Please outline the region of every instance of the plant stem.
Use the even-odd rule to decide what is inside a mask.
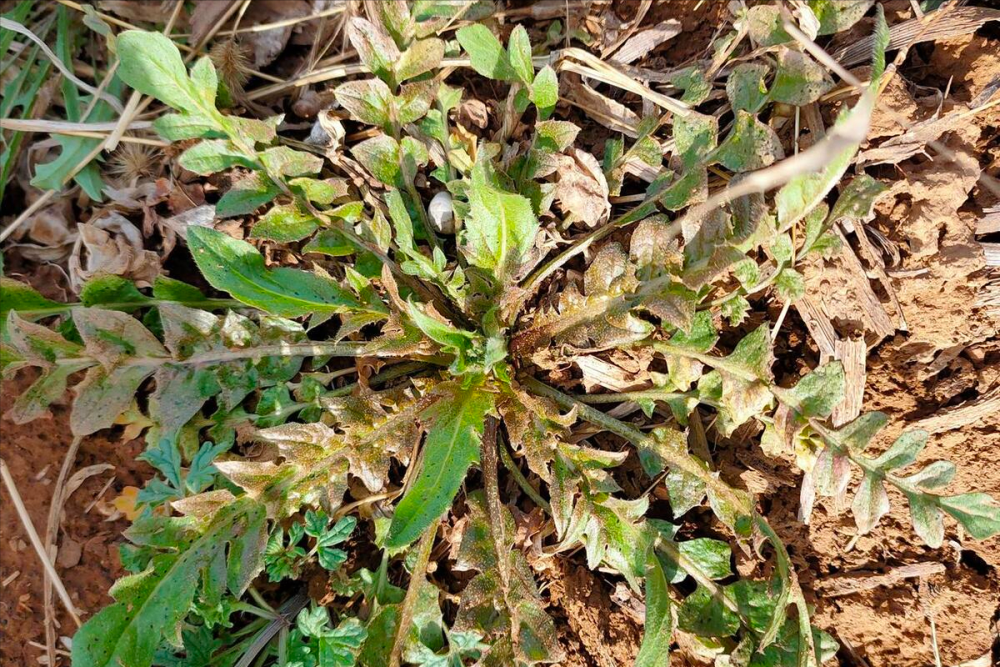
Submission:
[[[253,615],[260,618],[271,620],[277,617],[275,613],[251,604],[240,602],[238,602],[233,605],[234,610]]]
[[[391,366],[369,378],[369,385],[375,385],[381,384],[426,368],[428,364],[427,362],[406,362]],[[337,397],[348,396],[360,385],[357,381],[329,391],[326,395],[330,397]]]
[[[276,614],[275,610],[270,606],[259,592],[254,586],[250,586],[247,592],[256,603],[261,607],[272,614],[272,616]]]
[[[367,349],[365,344],[317,342],[307,343],[284,343],[233,350],[218,350],[195,355],[180,360],[169,357],[134,357],[123,360],[118,367],[157,367],[167,365],[191,366],[220,363],[249,358],[257,359],[265,357],[309,357],[324,356],[347,357],[379,357],[378,352]],[[87,363],[94,366],[98,361],[92,357],[63,357],[54,362],[59,365],[69,365]]]
[[[617,435],[639,447],[660,450],[651,436],[580,401],[574,397],[559,391],[531,377],[521,378],[521,383],[536,393],[554,400],[566,409],[577,408],[579,417]],[[667,465],[697,478],[723,498],[731,502],[746,515],[752,514],[752,506],[748,506],[747,499],[736,495],[733,489],[717,478],[690,455],[661,452]]]
[[[591,404],[606,404],[611,403],[634,402],[642,400],[657,400],[664,401],[687,398],[697,398],[697,392],[672,392],[659,389],[603,394],[592,394],[577,396],[577,399],[584,403]]]
[[[506,446],[501,446],[499,449],[500,456],[505,466],[514,478],[517,484],[532,501],[551,515],[551,506],[530,483],[521,471],[512,457]]]
[[[402,653],[411,626],[420,589],[426,582],[426,573],[440,518],[431,524],[419,541],[417,547],[417,558],[412,571],[409,585],[400,610],[399,623],[389,659],[389,667],[399,667]]]
[[[158,299],[152,299],[141,301],[101,303],[94,306],[102,309],[127,311],[164,304],[174,304],[196,309],[211,310],[225,308],[248,308],[244,304],[233,299],[218,299],[211,298],[197,301],[178,301]],[[19,316],[26,318],[39,318],[57,314],[72,310],[76,308],[87,307],[81,301],[43,308],[26,310],[15,309]]]

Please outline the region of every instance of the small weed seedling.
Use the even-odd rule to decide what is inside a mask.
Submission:
[[[838,189],[867,130],[884,66],[888,32],[879,8],[871,84],[818,143],[786,160],[779,136],[762,117],[816,101],[833,86],[826,71],[789,37],[776,6],[754,6],[716,43],[715,58],[676,73],[672,85],[683,94],[670,117],[669,164],[655,135],[665,119],[646,117],[626,139],[608,140],[603,166],[575,147],[579,127],[554,118],[560,83],[556,71],[533,52],[526,29],[514,27],[506,46],[482,23],[477,2],[458,18],[451,4],[385,2],[377,19],[351,18],[349,38],[371,77],[339,85],[335,100],[369,137],[336,153],[336,173],[322,156],[278,135],[282,116],[261,120],[224,114],[216,106],[226,89],[208,56],[187,69],[174,43],[159,33],[125,31],[115,39],[120,81],[174,109],[153,123],[162,138],[184,144],[178,165],[202,177],[229,171],[234,183],[215,204],[218,218],[251,218],[250,238],[317,257],[311,270],[269,266],[256,246],[209,227],[188,228],[187,245],[203,277],[224,299],[163,277],[146,293],[120,277],[100,276],[85,284],[78,304],[55,304],[23,284],[3,277],[4,372],[35,366],[39,377],[10,411],[18,423],[38,417],[73,385],[71,428],[77,438],[124,423],[146,436],[145,458],[160,474],[139,493],[140,513],[120,553],[129,574],[112,589],[115,602],[92,617],[72,639],[73,667],[264,665],[287,667],[521,665],[559,663],[563,653],[498,478],[503,473],[548,518],[540,546],[543,558],[583,549],[588,567],[614,571],[645,601],[645,632],[636,666],[661,665],[681,633],[725,666],[789,666],[822,664],[838,647],[829,635],[814,627],[786,550],[749,492],[731,486],[688,446],[687,428],[694,409],[709,410],[722,437],[754,419],[764,427],[759,445],[769,456],[795,458],[804,472],[801,509],[807,519],[816,495],[851,503],[859,534],[870,532],[889,510],[888,487],[906,497],[917,534],[932,548],[942,544],[946,514],[980,540],[1000,532],[1000,509],[986,493],[943,493],[956,470],[947,460],[916,465],[928,434],[907,431],[880,455],[866,450],[887,419],[873,412],[835,428],[827,419],[844,395],[841,363],[822,364],[789,388],[775,384],[771,326],[746,327],[753,295],[768,291],[789,304],[806,289],[795,263],[810,253],[837,253],[835,222],[865,218],[883,186],[861,173]],[[584,357],[616,350],[647,355],[660,370],[645,391],[572,395],[553,386],[550,373]],[[771,560],[770,579],[745,579],[733,573],[731,543],[706,537],[680,538],[678,524],[649,516],[649,494],[625,494],[620,466],[635,456],[630,475],[665,487],[674,522],[705,502],[741,550]],[[480,141],[450,124],[464,90],[444,83],[442,61],[463,51],[477,74],[508,85],[500,128]],[[468,573],[460,590],[443,593],[427,575],[443,516],[453,525],[452,570]],[[319,576],[329,583],[333,604],[273,609],[259,588],[283,601],[299,594],[292,581]],[[810,2],[823,35],[847,27],[871,4]],[[638,204],[614,218],[606,194],[618,195],[638,163],[656,173]],[[643,430],[593,406],[637,403],[658,425]],[[699,114],[725,64],[727,112]],[[579,193],[590,183],[607,182],[603,209]],[[586,251],[590,260],[578,285],[565,264]],[[344,358],[354,358],[358,382],[343,386]],[[748,39],[756,58],[726,61]],[[438,35],[460,17],[456,42]],[[589,440],[571,436],[576,423],[586,422]],[[434,191],[450,205],[427,212]],[[709,189],[710,172],[728,185]]]

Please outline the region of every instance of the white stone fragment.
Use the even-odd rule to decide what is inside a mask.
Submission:
[[[449,192],[445,191],[441,191],[434,196],[430,202],[428,212],[432,226],[434,227],[435,231],[441,234],[451,235],[455,233],[455,223],[454,214],[452,206],[452,198]]]

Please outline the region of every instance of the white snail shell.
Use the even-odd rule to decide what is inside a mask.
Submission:
[[[454,212],[452,206],[452,198],[449,192],[445,191],[441,191],[434,196],[431,201],[428,208],[428,212],[431,223],[437,233],[451,235],[455,233],[455,223]]]

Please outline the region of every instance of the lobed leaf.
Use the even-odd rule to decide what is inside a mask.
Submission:
[[[202,581],[213,587],[225,587],[237,596],[241,595],[261,568],[264,543],[266,537],[264,507],[244,497],[221,507],[196,538],[177,552],[166,552],[153,558],[148,567],[138,574],[123,578],[116,583],[111,592],[116,601],[91,618],[74,636],[72,660],[76,667],[148,667],[153,663],[154,653],[164,636],[173,633],[178,623],[185,617]],[[206,577],[202,573],[220,563],[226,574],[221,579]]]

